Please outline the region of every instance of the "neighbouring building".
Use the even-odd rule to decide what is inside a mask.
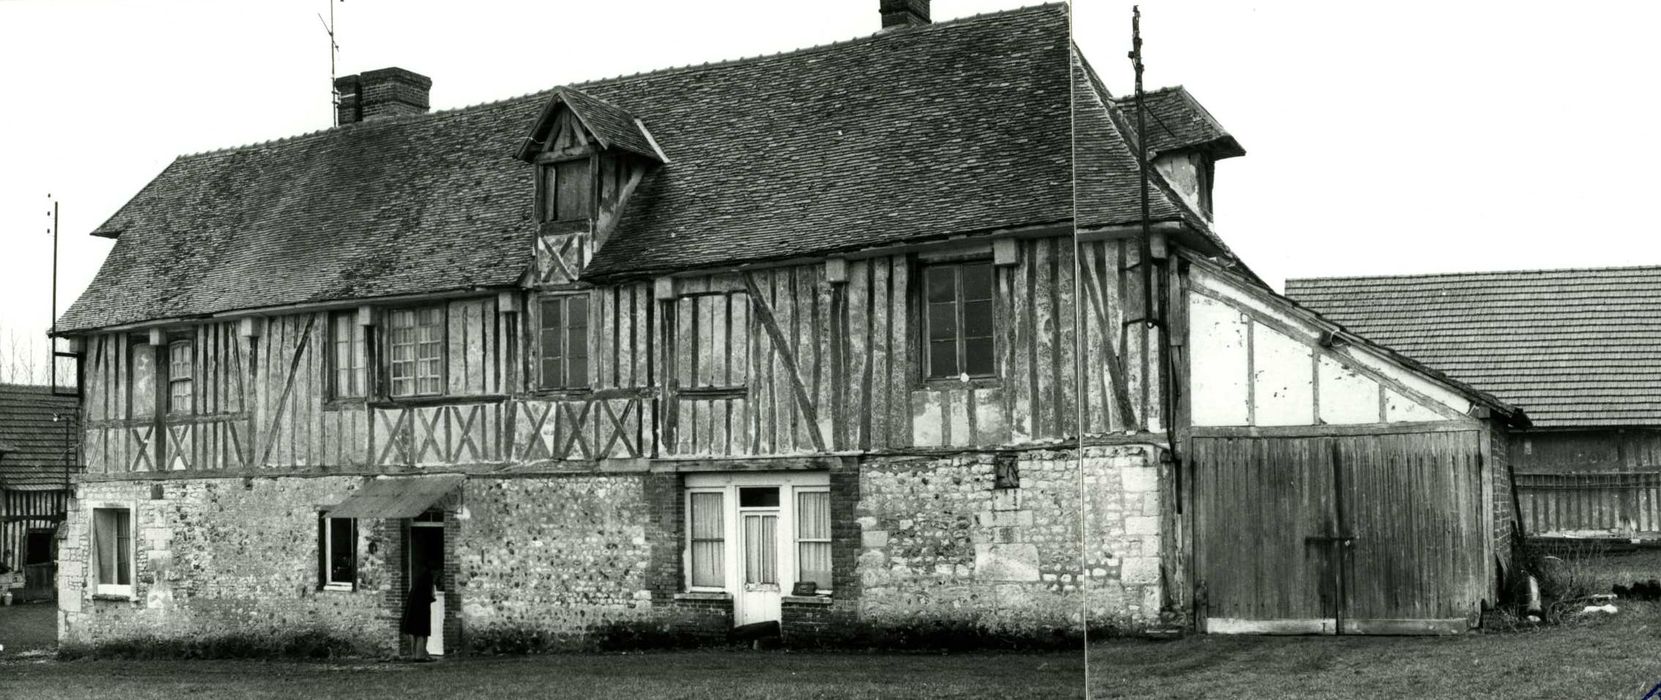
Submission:
[[[1517,497],[1523,524],[1532,536],[1661,538],[1661,339],[1661,266],[1287,280],[1287,295],[1353,330],[1399,349],[1437,369],[1528,410],[1534,428],[1513,435],[1508,458],[1516,471]]]
[[[1077,628],[1086,599],[1094,621],[1131,629],[1175,620],[1215,631],[1448,631],[1466,628],[1495,592],[1511,518],[1500,436],[1522,413],[1355,337],[1275,296],[1217,238],[1209,213],[1215,161],[1244,151],[1183,89],[1160,91],[1149,219],[1143,227],[1134,124],[1071,44],[1066,7],[1053,4],[930,24],[927,1],[882,0],[880,34],[789,53],[589,82],[489,104],[426,114],[428,78],[395,68],[340,79],[342,126],[290,139],[179,158],[95,233],[117,241],[98,277],[58,324],[85,356],[87,474],[77,487],[60,575],[61,639],[89,644],[132,636],[327,633],[386,650],[410,579],[436,573],[445,651],[571,645],[629,626],[722,639],[733,626],[776,622],[787,641],[804,643],[868,627],[963,625],[1022,635]]]
[[[79,410],[76,396],[54,393],[52,386],[0,384],[0,564],[11,570],[0,589],[10,588],[17,599],[47,598],[55,594],[55,575],[59,528],[64,519],[72,485],[81,470],[78,451],[80,437],[76,428]]]

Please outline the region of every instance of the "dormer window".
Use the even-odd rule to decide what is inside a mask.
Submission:
[[[542,222],[584,220],[591,217],[594,204],[592,167],[590,158],[583,158],[551,162],[539,164],[539,183],[540,213]]]

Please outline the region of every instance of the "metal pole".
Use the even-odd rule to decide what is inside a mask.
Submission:
[[[58,385],[56,373],[57,351],[56,321],[57,315],[58,266],[59,252],[59,237],[58,232],[59,204],[54,198],[52,214],[52,241],[53,239],[51,274],[51,313],[52,317],[49,326],[49,361],[48,370],[50,377],[50,383],[53,395],[57,393]]]

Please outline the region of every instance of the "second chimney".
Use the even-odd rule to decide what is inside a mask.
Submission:
[[[883,29],[900,28],[930,24],[930,0],[880,0],[880,7]]]
[[[429,108],[429,92],[432,82],[430,78],[404,69],[392,67],[336,78],[335,89],[338,94],[337,121],[341,125],[383,117],[426,113]]]

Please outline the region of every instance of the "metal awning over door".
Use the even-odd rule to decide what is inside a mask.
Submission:
[[[328,516],[336,518],[380,519],[410,518],[422,514],[465,481],[465,475],[455,474],[378,477],[370,481],[339,504],[326,509]]]

